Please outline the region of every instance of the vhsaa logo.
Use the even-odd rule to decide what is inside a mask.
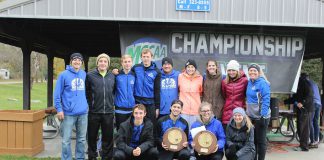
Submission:
[[[152,50],[153,56],[154,61],[161,60],[165,57],[167,57],[167,45],[161,43],[158,39],[152,38],[142,38],[137,40],[131,45],[126,47],[125,53],[131,55],[133,58],[133,64],[137,64],[141,62],[141,52],[144,48],[148,48]]]

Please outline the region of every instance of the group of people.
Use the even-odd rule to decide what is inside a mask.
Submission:
[[[86,140],[88,144],[88,159],[97,159],[97,143],[99,129],[101,130],[102,138],[102,159],[161,159],[166,160],[176,158],[185,160],[195,155],[196,159],[221,160],[225,154],[227,160],[249,160],[253,159],[264,160],[267,148],[266,137],[267,126],[270,120],[270,84],[258,64],[250,64],[248,69],[249,79],[240,68],[240,64],[235,60],[231,60],[227,65],[226,74],[221,73],[216,60],[208,60],[206,64],[206,73],[201,75],[197,69],[197,63],[190,58],[184,65],[184,70],[180,72],[173,69],[173,60],[169,57],[162,58],[162,69],[158,68],[153,60],[153,52],[149,49],[143,49],[141,55],[142,62],[133,66],[131,55],[123,55],[121,59],[122,70],[109,72],[110,59],[107,54],[100,54],[96,60],[97,68],[87,73],[81,69],[83,58],[80,53],[73,53],[70,57],[70,65],[58,77],[54,94],[54,99],[58,117],[61,121],[62,151],[62,159],[72,159],[71,144],[71,136],[74,125],[76,130],[76,159],[84,159]],[[216,151],[208,155],[199,154],[191,148],[196,147],[190,130],[203,126],[217,137]],[[163,142],[162,136],[170,127],[177,127],[184,131],[189,139],[182,144],[184,148],[177,152],[172,152]],[[114,118],[118,134],[114,140]],[[112,149],[116,143],[116,148]]]

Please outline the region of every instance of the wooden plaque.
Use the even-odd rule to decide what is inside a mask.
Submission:
[[[194,137],[194,141],[195,145],[194,148],[197,153],[204,155],[208,155],[214,152],[216,148],[217,143],[217,139],[215,135],[211,132],[207,130],[203,130],[205,131],[201,131]]]
[[[163,138],[163,144],[168,146],[169,150],[175,152],[179,151],[184,148],[183,145],[184,142],[187,142],[187,137],[184,131],[183,131],[179,128],[173,127],[171,128],[170,128],[164,133]]]

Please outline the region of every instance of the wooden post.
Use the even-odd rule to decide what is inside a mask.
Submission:
[[[320,124],[321,130],[324,130],[324,119],[323,117],[324,111],[323,107],[324,108],[323,106],[324,98],[323,94],[322,94],[320,90],[321,97],[321,101],[322,105],[320,113],[323,113],[321,114],[320,115]],[[322,87],[321,87],[323,91],[324,87],[324,79],[323,81],[324,77],[324,65],[322,65]],[[322,57],[321,60],[322,64],[324,64],[324,57]]]
[[[89,57],[87,56],[83,56],[84,58],[84,62],[85,72],[88,72],[88,65]]]
[[[47,107],[49,107],[53,106],[53,64],[54,58],[52,54],[50,53],[47,54],[48,62],[48,68],[47,85]]]
[[[70,55],[66,56],[64,58],[65,65],[64,68],[65,70],[66,66],[70,64]]]
[[[23,52],[23,109],[26,110],[30,110],[30,106],[31,92],[31,82],[30,78],[31,68],[30,63],[31,51],[30,46],[27,42],[23,42],[21,46],[22,54]]]

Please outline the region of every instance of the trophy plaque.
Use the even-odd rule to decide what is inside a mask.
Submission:
[[[187,137],[185,133],[185,132],[178,128],[174,127],[173,127],[171,128],[170,128],[164,133],[163,138],[163,144],[168,146],[170,152],[171,151],[175,152],[179,151],[184,148],[183,145],[184,142],[187,142]]]
[[[214,152],[216,148],[217,143],[217,139],[215,135],[211,132],[207,130],[203,130],[205,131],[201,131],[195,135],[194,140],[195,145],[194,147],[195,151],[199,153],[200,154],[204,155],[208,155]]]

